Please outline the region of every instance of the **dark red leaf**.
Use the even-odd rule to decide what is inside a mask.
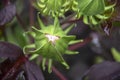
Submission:
[[[8,70],[12,67],[13,63],[14,62],[12,62],[8,59],[7,58],[4,62],[0,63],[0,72],[1,70],[0,76],[0,80],[2,79],[2,78]]]
[[[0,76],[0,80],[13,80],[17,78],[23,70],[22,64],[23,66],[24,64],[27,60],[25,56],[21,56],[15,60],[12,60],[12,57],[10,60],[9,58],[5,60],[5,61],[0,64],[0,69],[1,73]]]
[[[35,63],[27,61],[26,64],[25,62],[27,76],[28,80],[44,80],[43,74],[42,73],[40,69],[40,67],[38,67]]]
[[[120,63],[115,62],[111,62],[108,61],[98,64],[92,66],[89,70],[87,74],[87,78],[89,78],[86,80],[120,80],[117,78],[120,78]]]
[[[15,15],[16,13],[16,8],[14,4],[10,4],[6,5],[3,9],[0,10],[0,25],[3,25],[11,21]]]
[[[7,42],[0,41],[0,57],[9,58],[16,58],[22,55],[24,55],[22,49],[15,45]]]
[[[9,58],[4,61],[5,62],[0,63],[0,72],[1,70],[0,75],[0,80],[16,80],[16,78],[20,75],[21,71],[21,70],[26,74],[25,78],[25,80],[27,75],[27,80],[44,80],[43,74],[42,73],[40,69],[40,67],[39,67],[35,64],[33,62],[29,62],[28,60],[24,55],[22,49],[15,45],[10,43],[1,41],[0,44],[0,57],[2,57]]]

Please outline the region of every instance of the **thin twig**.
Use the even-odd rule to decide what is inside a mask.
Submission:
[[[73,14],[67,17],[61,21],[60,20],[60,24],[61,24],[63,29],[65,29],[71,25],[72,24],[77,22],[81,20],[81,18],[77,19],[75,18],[75,14]]]
[[[73,19],[63,22],[62,24],[70,23],[74,23],[80,21],[81,19],[82,18],[78,19]]]
[[[16,17],[19,23],[23,29],[24,30],[26,31],[26,25],[25,24],[18,13],[16,13]]]
[[[63,76],[63,74],[57,70],[53,65],[52,68],[52,69],[55,74],[62,80],[67,80],[65,76]]]
[[[32,5],[33,1],[34,0],[30,0],[29,11],[30,24],[30,26],[33,26],[34,24],[34,9]]]

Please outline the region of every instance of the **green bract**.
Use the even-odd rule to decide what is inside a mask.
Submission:
[[[109,19],[112,14],[113,13],[115,4],[107,6],[106,7],[105,0],[37,0],[35,6],[41,13],[41,14],[45,15],[54,16],[52,17],[58,16],[56,17],[64,16],[64,13],[70,10],[71,10],[76,13],[76,17],[79,18],[82,16],[83,16],[83,22],[87,24],[91,24],[94,25],[98,24],[104,20]]]
[[[78,6],[78,2],[75,0],[66,0],[66,3],[62,6],[64,6],[65,11],[71,10],[75,10],[76,12],[77,8],[76,7]]]
[[[37,0],[34,6],[44,15],[48,15],[51,16],[52,14],[53,18],[55,16],[63,16],[63,15],[65,11],[64,7],[62,6],[65,4],[66,0]]]
[[[59,22],[57,18],[55,18],[54,25],[45,26],[38,17],[39,24],[41,25],[39,25],[41,29],[40,30],[35,28],[36,27],[32,27],[33,31],[31,31],[27,32],[27,33],[32,35],[35,41],[34,42],[36,43],[29,45],[25,46],[24,49],[25,54],[26,52],[27,54],[26,50],[27,52],[27,49],[35,48],[35,50],[34,51],[30,51],[29,49],[29,53],[32,53],[33,57],[32,55],[32,59],[40,55],[44,56],[43,57],[42,66],[44,70],[45,68],[45,64],[47,58],[48,60],[48,71],[51,72],[52,61],[54,60],[55,61],[61,62],[65,67],[66,65],[67,70],[69,67],[65,61],[62,56],[64,54],[75,54],[79,52],[73,51],[68,50],[68,45],[71,44],[82,41],[80,40],[74,40],[75,38],[75,36],[71,35],[67,35],[68,31],[73,27],[73,25],[68,28],[67,28],[64,32],[60,26]]]
[[[75,9],[73,10],[75,10],[78,4],[79,3],[75,0],[36,0],[36,3],[34,5],[43,15],[47,15],[55,17],[55,16],[59,17],[63,16],[61,17],[64,17],[64,13],[68,11],[69,10]]]
[[[103,0],[77,0],[79,5],[77,6],[79,7],[75,7],[77,8],[72,10],[76,11],[77,15],[77,18],[81,18],[79,17],[83,16],[83,19],[84,23],[88,24],[92,24],[95,25],[100,23],[101,21],[109,18],[113,12],[115,4],[107,6],[105,5],[105,1]],[[109,13],[105,13],[108,11],[109,11]],[[78,9],[77,11],[75,10]]]

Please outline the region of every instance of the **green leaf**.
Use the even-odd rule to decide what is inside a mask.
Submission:
[[[67,34],[74,26],[74,24],[73,24],[67,28],[64,32]]]
[[[44,71],[46,67],[45,66],[46,62],[46,58],[43,58],[42,61],[42,67]]]
[[[80,53],[76,51],[72,51],[68,50],[64,53],[70,55],[76,54]]]
[[[108,16],[103,15],[97,14],[99,15],[95,15],[96,17],[103,20],[107,19],[112,15]]]
[[[45,26],[41,20],[39,16],[40,12],[38,12],[37,15],[38,22],[41,29],[43,29]]]
[[[53,34],[55,34],[57,30],[58,31],[60,27],[59,21],[57,17],[55,17],[54,24],[53,28],[54,26],[53,30]]]
[[[22,34],[25,36],[27,35],[25,34],[32,35],[30,36],[35,37],[36,34],[32,31],[28,31]]]
[[[47,42],[41,49],[41,53],[43,57],[51,58],[55,55],[52,55],[57,52],[55,51],[54,50],[52,47],[52,44],[49,42]]]
[[[65,62],[62,62],[63,65],[66,66],[66,69],[69,69],[69,65]]]
[[[78,7],[80,12],[82,12],[85,8],[86,10],[86,7],[93,1],[91,0],[77,0],[78,2]]]
[[[76,38],[76,36],[72,35],[68,35],[70,36],[63,36],[62,38],[66,40],[68,43]]]
[[[85,15],[83,17],[83,21],[85,24],[89,24],[89,20],[88,19],[89,17]]]
[[[68,45],[66,41],[67,40],[61,39],[60,39],[56,41],[55,44],[56,47],[63,55],[66,49],[67,49]]]
[[[39,35],[43,34],[42,33],[41,31],[34,27],[32,27],[33,32],[29,33],[34,36]],[[35,34],[33,34],[34,31]]]
[[[35,44],[32,44],[24,46],[23,51],[24,53],[28,53],[27,50],[27,49],[31,48],[35,48]]]
[[[103,13],[105,9],[105,5],[104,0],[93,0],[89,3],[90,4],[86,6],[88,7],[85,7],[84,11],[83,9],[83,14],[90,16],[90,15],[94,15],[98,14]],[[85,3],[85,0],[84,1]]]
[[[53,57],[53,59],[55,59],[60,62],[65,62],[62,56],[62,52],[61,54],[59,50],[57,49],[59,48],[55,48],[57,47],[52,44],[51,49],[52,47],[51,51],[54,53],[50,55],[54,56]],[[54,51],[56,52],[53,52]]]
[[[83,42],[83,40],[73,40],[75,41],[71,41],[70,40],[69,45],[75,44],[81,42]]]
[[[39,56],[39,54],[33,54],[32,57],[31,55],[29,60],[32,60]]]
[[[6,29],[6,34],[8,41],[9,42],[13,43],[21,47],[22,48],[29,42],[28,37],[29,36],[25,36],[23,35],[24,31],[21,27],[16,25],[16,27],[14,29],[10,27]]]
[[[12,31],[10,27],[6,28],[6,34],[8,41],[8,42],[16,44],[16,42],[13,35]]]
[[[111,51],[114,58],[117,62],[120,62],[120,52],[119,52],[114,48],[112,48]]]
[[[98,21],[92,16],[90,16],[90,20],[93,25],[96,25],[100,22]]]
[[[57,54],[55,53],[53,55],[56,55],[56,58],[59,60],[59,62],[61,62],[66,67],[66,69],[69,69],[69,65],[65,61],[62,56],[61,53],[59,51],[56,47],[54,47],[54,50],[56,50],[57,51]],[[54,46],[54,45],[53,45]]]
[[[114,8],[115,4],[116,6],[116,1],[115,3],[106,7],[105,6],[105,10],[109,10],[113,8]]]
[[[51,73],[52,71],[52,61],[53,63],[52,59],[49,59],[48,62],[48,72]]]
[[[28,52],[35,54],[33,53],[37,54],[40,54],[41,52],[41,48],[46,44],[48,43],[45,43],[41,45],[37,48],[35,49],[37,50],[30,51]],[[36,45],[35,46],[36,48]]]

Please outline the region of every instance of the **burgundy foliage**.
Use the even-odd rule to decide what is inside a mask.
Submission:
[[[84,79],[86,75],[87,80],[120,80],[120,63],[107,61],[102,63],[94,65],[93,65],[85,75],[84,77]]]
[[[0,26],[4,25],[12,20],[16,14],[16,9],[15,4],[9,3],[3,7],[0,11]]]
[[[18,79],[27,80],[44,80],[43,74],[42,73],[39,67],[34,63],[28,60],[23,53],[22,49],[15,45],[10,43],[1,41],[0,44],[0,58],[4,59],[0,64],[0,80],[20,80]]]

